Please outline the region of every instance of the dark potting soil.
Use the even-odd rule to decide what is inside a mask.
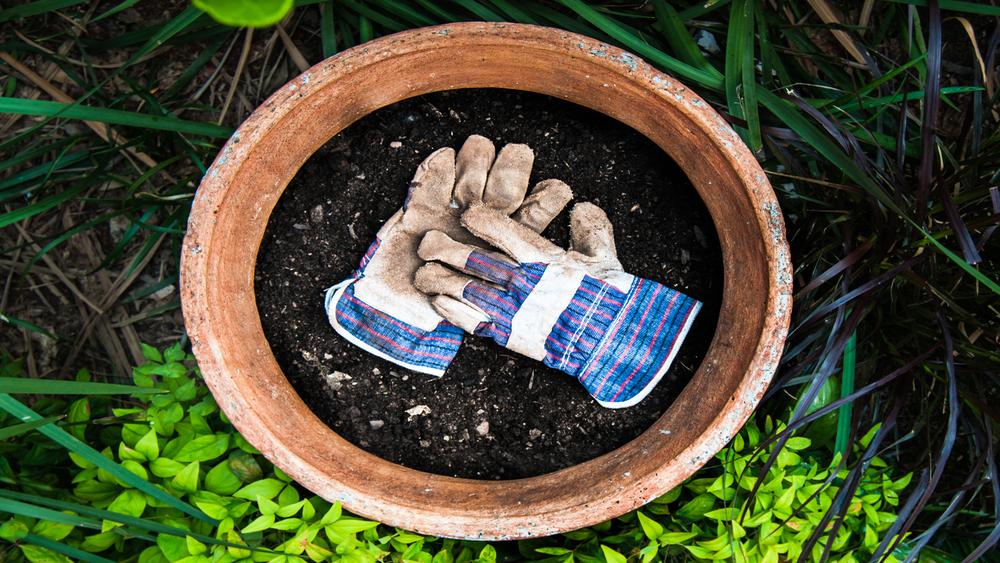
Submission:
[[[709,214],[680,168],[649,140],[623,124],[582,107],[545,96],[505,90],[459,90],[410,99],[373,112],[333,138],[302,166],[272,213],[258,258],[255,281],[256,296],[264,330],[279,364],[305,403],[339,435],[373,454],[408,467],[446,475],[485,479],[519,478],[546,473],[588,460],[621,446],[647,429],[668,407],[700,364],[715,330],[722,290],[722,268],[719,244]],[[591,201],[605,209],[614,225],[620,259],[627,272],[663,282],[705,303],[667,376],[645,400],[633,407],[614,410],[600,407],[574,378],[506,350],[484,338],[469,335],[445,376],[439,379],[403,369],[351,346],[329,326],[323,306],[324,290],[350,275],[382,223],[401,207],[409,181],[418,164],[437,147],[457,147],[474,132],[492,139],[498,148],[509,142],[527,143],[536,153],[531,185],[544,178],[560,178],[573,188],[576,202]],[[565,247],[568,243],[568,206],[544,234]],[[427,414],[412,416],[405,411],[423,405]]]

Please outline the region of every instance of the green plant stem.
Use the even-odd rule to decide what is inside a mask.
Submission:
[[[856,331],[848,339],[843,356],[843,367],[840,394],[842,398],[854,392],[856,360]],[[838,409],[838,417],[834,451],[844,456],[848,451],[852,424],[853,410],[853,402],[847,402]]]

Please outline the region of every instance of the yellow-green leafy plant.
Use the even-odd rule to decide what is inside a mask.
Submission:
[[[103,562],[129,559],[144,563],[172,561],[416,561],[425,563],[488,562],[506,558],[569,562],[653,561],[673,557],[701,560],[778,561],[795,560],[818,527],[835,528],[832,538],[817,542],[807,554],[810,560],[819,558],[828,546],[832,557],[842,561],[867,560],[894,518],[899,492],[908,485],[909,475],[895,479],[879,457],[869,459],[839,525],[824,520],[852,468],[840,465],[840,457],[800,436],[792,436],[769,469],[764,466],[774,446],[769,439],[785,430],[784,424],[765,417],[762,427],[751,420],[724,451],[686,483],[638,511],[592,527],[537,540],[495,545],[423,536],[356,517],[302,489],[252,447],[232,427],[206,388],[192,358],[178,343],[162,351],[145,345],[146,362],[134,369],[132,386],[91,383],[85,371],[75,381],[29,380],[20,373],[18,363],[5,358],[0,386],[8,391],[89,394],[66,402],[53,395],[36,401],[23,422],[0,420],[0,429],[21,428],[0,444],[5,455],[0,466],[0,511],[9,515],[0,525],[0,535],[10,546],[0,550],[6,560]],[[856,459],[878,430],[877,426],[857,443]],[[57,441],[59,431],[71,435],[76,442]],[[110,398],[126,392],[126,400]]]

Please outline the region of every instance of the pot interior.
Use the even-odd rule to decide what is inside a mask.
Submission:
[[[551,97],[514,90],[480,89],[449,91],[410,98],[368,114],[325,143],[298,171],[272,212],[256,261],[255,294],[265,335],[282,371],[310,409],[336,433],[368,452],[404,466],[443,475],[479,479],[511,479],[541,475],[598,457],[631,441],[656,421],[688,382],[706,354],[714,332],[723,288],[721,251],[709,213],[681,169],[653,143],[625,125],[594,111]],[[594,202],[605,210],[615,228],[617,255],[628,273],[661,282],[700,301],[703,305],[666,376],[640,404],[624,409],[607,409],[594,401],[574,378],[494,344],[490,339],[467,335],[461,352],[441,378],[410,372],[352,345],[332,331],[320,297],[330,287],[350,277],[382,224],[399,209],[414,170],[425,157],[444,145],[457,148],[473,133],[491,138],[499,149],[509,142],[526,143],[536,153],[530,184],[556,177],[573,187],[575,202]],[[544,232],[560,247],[569,248],[569,205]]]

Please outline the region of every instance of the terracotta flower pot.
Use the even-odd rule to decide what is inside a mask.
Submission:
[[[181,279],[184,317],[201,370],[219,405],[251,444],[305,487],[355,513],[409,530],[449,537],[496,540],[541,536],[591,525],[625,513],[672,489],[699,468],[733,437],[757,405],[776,368],[786,334],[791,306],[791,271],[781,212],[762,169],[728,124],[692,91],[633,55],[593,39],[555,29],[515,24],[463,23],[413,30],[375,40],[323,61],[284,86],[255,111],[227,143],[204,178],[194,200],[183,250]],[[253,286],[256,257],[272,208],[302,164],[326,141],[365,114],[403,99],[441,90],[486,87],[517,89],[552,95],[602,112],[645,134],[681,165],[708,207],[720,238],[726,280],[718,328],[701,367],[667,412],[642,435],[606,455],[556,472],[526,479],[491,481],[452,478],[405,468],[358,449],[322,423],[296,394],[272,354],[259,319]]]

